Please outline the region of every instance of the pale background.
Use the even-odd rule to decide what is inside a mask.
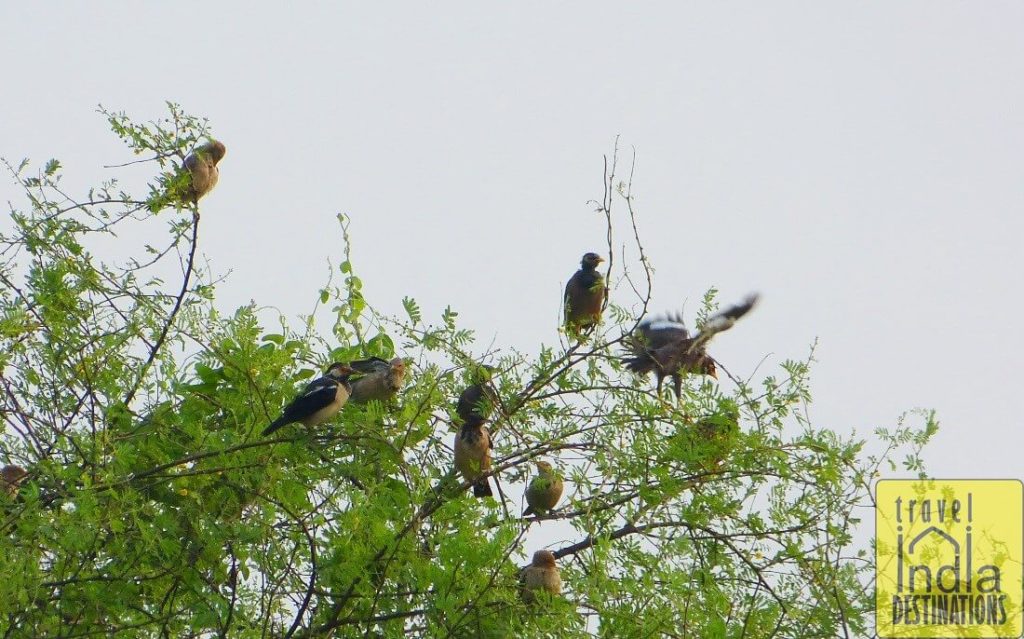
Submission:
[[[713,353],[734,372],[771,371],[783,358],[803,358],[815,337],[821,339],[812,378],[814,424],[868,435],[914,407],[936,408],[943,428],[924,455],[931,474],[950,477],[1020,477],[1020,456],[1022,215],[1024,211],[1024,4],[992,2],[750,3],[447,3],[443,4],[317,3],[271,12],[250,3],[5,3],[0,12],[4,86],[0,154],[11,160],[61,158],[76,187],[114,175],[101,166],[132,160],[94,110],[98,102],[144,120],[163,116],[165,99],[210,119],[228,149],[219,186],[203,203],[202,242],[215,271],[233,271],[217,295],[225,311],[254,299],[292,317],[308,312],[327,273],[326,258],[340,259],[336,212],[351,214],[356,264],[372,304],[399,313],[401,296],[412,295],[433,319],[450,303],[483,342],[533,352],[541,341],[554,342],[562,286],[585,250],[605,251],[603,221],[585,201],[601,197],[601,155],[610,151],[616,134],[638,153],[635,188],[646,247],[656,268],[655,310],[695,309],[704,289],[717,284],[726,303],[756,289],[765,296],[757,311],[714,344]],[[5,179],[0,198],[22,205],[18,189]]]

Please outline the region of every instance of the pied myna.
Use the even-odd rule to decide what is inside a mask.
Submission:
[[[532,514],[545,515],[556,506],[563,493],[563,480],[553,468],[551,464],[545,461],[536,461],[538,474],[532,478],[526,490],[525,495],[528,506],[522,515],[527,516]]]
[[[8,496],[9,498],[14,499],[21,483],[28,475],[27,471],[22,467],[15,465],[5,465],[0,471],[0,493]]]
[[[738,319],[751,310],[758,300],[758,295],[754,294],[747,297],[743,303],[732,306],[709,317],[696,336],[691,337],[680,317],[673,317],[657,320],[644,320],[637,328],[639,335],[634,335],[630,341],[632,356],[624,360],[628,370],[643,376],[653,371],[657,378],[657,390],[659,394],[665,377],[671,377],[676,398],[680,398],[682,377],[686,374],[704,374],[717,378],[717,369],[714,360],[705,350],[708,341],[716,334],[732,327]]]
[[[196,147],[184,160],[184,167],[189,173],[189,182],[188,199],[194,203],[213,189],[217,184],[219,177],[219,170],[217,165],[226,153],[226,147],[220,141],[211,140]]]
[[[534,553],[531,565],[523,569],[520,575],[521,595],[523,601],[528,604],[534,604],[537,600],[537,591],[544,591],[553,596],[557,596],[561,594],[562,583],[559,570],[556,564],[554,554],[547,550],[539,550]]]
[[[284,410],[282,415],[268,426],[261,434],[265,436],[290,423],[299,422],[308,427],[312,427],[330,419],[336,415],[349,398],[352,388],[348,378],[356,372],[343,363],[334,363],[327,370],[324,376],[312,381]]]
[[[402,387],[406,371],[406,363],[400,358],[394,358],[390,362],[375,356],[367,359],[354,361],[348,365],[363,376],[354,379],[351,383],[352,389],[350,401],[357,403],[366,403],[373,400],[384,401],[394,396]]]
[[[597,269],[604,260],[597,253],[589,252],[582,257],[581,267],[567,282],[564,295],[564,323],[566,331],[571,337],[576,338],[589,331],[599,322],[608,291],[604,277]]]

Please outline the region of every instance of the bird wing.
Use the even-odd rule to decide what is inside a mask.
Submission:
[[[727,330],[733,326],[736,321],[753,309],[759,299],[759,295],[755,293],[747,296],[743,302],[728,307],[709,317],[700,330],[699,334],[695,339],[691,351],[701,347],[705,344],[716,334]]]
[[[348,366],[359,373],[368,374],[387,371],[392,367],[389,361],[376,357],[371,357],[366,359],[353,361]]]
[[[568,281],[566,285],[563,297],[563,321],[567,323],[570,319],[572,310],[571,297],[574,296],[574,292],[577,285],[577,273],[572,276]]]
[[[666,345],[675,343],[689,338],[689,332],[685,325],[680,318],[671,316],[661,319],[646,320],[639,325],[638,329],[647,349],[656,350]]]
[[[639,374],[645,374],[653,370],[664,370],[669,363],[670,357],[689,341],[689,332],[681,320],[672,316],[662,319],[650,319],[642,321],[628,341],[629,352],[634,356],[624,360],[629,370]]]
[[[321,377],[307,385],[303,392],[288,405],[283,415],[293,421],[299,420],[309,416],[331,404],[336,398],[338,381],[327,377]]]

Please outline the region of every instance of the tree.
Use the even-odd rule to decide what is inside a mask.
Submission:
[[[145,198],[136,199],[111,179],[79,198],[64,191],[56,159],[31,176],[28,162],[6,166],[26,195],[0,235],[0,381],[3,391],[0,461],[29,471],[13,497],[0,500],[0,629],[4,637],[229,637],[424,636],[476,637],[591,636],[810,637],[863,635],[871,624],[870,564],[852,538],[873,477],[902,450],[908,470],[920,470],[919,450],[936,429],[933,417],[876,434],[882,451],[869,455],[864,441],[812,426],[797,407],[809,401],[810,354],[755,382],[731,376],[730,388],[690,375],[678,402],[624,371],[620,351],[648,308],[653,279],[637,228],[630,181],[618,182],[616,154],[606,161],[604,198],[597,204],[609,229],[609,281],[627,281],[632,299],[613,294],[602,326],[580,343],[567,341],[496,355],[481,351],[451,308],[431,324],[410,296],[403,301],[407,317],[383,317],[368,304],[348,253],[318,298],[334,318],[324,330],[313,316],[277,327],[253,304],[225,314],[214,302],[216,276],[199,266],[199,204],[166,194],[181,191],[183,158],[209,135],[207,123],[171,104],[165,119],[140,125],[121,113],[101,111],[132,151],[161,170]],[[330,362],[397,355],[412,359],[406,386],[394,401],[347,405],[336,420],[310,432],[294,425],[263,439],[258,435],[296,390]],[[483,362],[492,366],[495,499],[473,499],[451,465],[455,399]],[[523,604],[517,585],[527,536],[558,527],[569,540],[551,547],[561,569],[564,595]],[[520,495],[538,459],[552,460],[566,478],[566,497],[551,514],[523,518]],[[630,263],[614,253],[613,220],[628,220],[635,259]],[[716,306],[713,288],[704,299],[702,319]],[[338,216],[346,247],[351,246],[346,217]]]

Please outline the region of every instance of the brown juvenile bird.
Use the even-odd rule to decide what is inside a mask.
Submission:
[[[211,140],[196,147],[184,160],[184,167],[190,174],[188,198],[193,204],[215,187],[219,178],[219,170],[217,165],[227,152],[224,144],[216,140]]]
[[[402,387],[406,371],[406,363],[400,358],[394,358],[389,362],[380,358],[374,357],[367,359],[354,361],[349,366],[358,373],[364,375],[351,381],[352,389],[350,401],[357,403],[366,403],[373,400],[384,401],[394,396]]]
[[[596,269],[604,260],[597,253],[589,252],[582,257],[581,267],[567,282],[564,295],[564,323],[567,333],[572,337],[577,339],[591,330],[600,320],[603,307],[609,293],[603,275]]]
[[[480,498],[493,495],[488,479],[484,475],[491,470],[491,454],[492,444],[489,431],[482,421],[474,420],[463,424],[455,437],[454,446],[454,463],[456,468],[468,482],[472,480],[474,496]]]
[[[550,550],[539,550],[534,553],[532,564],[521,571],[520,579],[522,600],[529,605],[537,601],[537,591],[545,591],[554,596],[560,595],[562,584],[559,570],[555,562],[555,556]]]
[[[12,499],[16,496],[20,484],[28,474],[24,468],[16,465],[5,465],[0,471],[0,493],[5,494]]]
[[[528,506],[522,515],[526,516],[533,514],[545,515],[556,506],[562,495],[564,486],[562,479],[549,462],[538,460],[535,464],[539,473],[530,481],[525,494]]]
[[[324,376],[317,379],[306,386],[302,393],[287,406],[280,417],[269,425],[261,434],[265,436],[290,423],[300,422],[309,428],[329,420],[337,414],[348,399],[352,389],[348,378],[356,372],[346,364],[334,363],[327,370]]]
[[[485,425],[497,401],[497,396],[491,384],[494,368],[487,365],[474,366],[471,376],[472,384],[462,391],[455,407],[460,427],[454,441],[455,466],[467,481],[474,481],[473,488],[474,496],[479,497],[493,496],[487,477],[479,477],[490,470],[492,443],[489,430]]]
[[[714,361],[705,349],[708,342],[714,335],[732,327],[738,319],[750,311],[758,301],[758,295],[752,293],[743,303],[732,306],[709,317],[697,335],[692,337],[679,316],[658,320],[646,320],[638,326],[639,336],[633,336],[630,343],[632,357],[624,359],[627,369],[644,377],[653,370],[657,378],[657,391],[659,396],[665,376],[673,379],[673,389],[678,401],[681,394],[681,381],[684,374],[704,374],[717,378],[717,369]]]

